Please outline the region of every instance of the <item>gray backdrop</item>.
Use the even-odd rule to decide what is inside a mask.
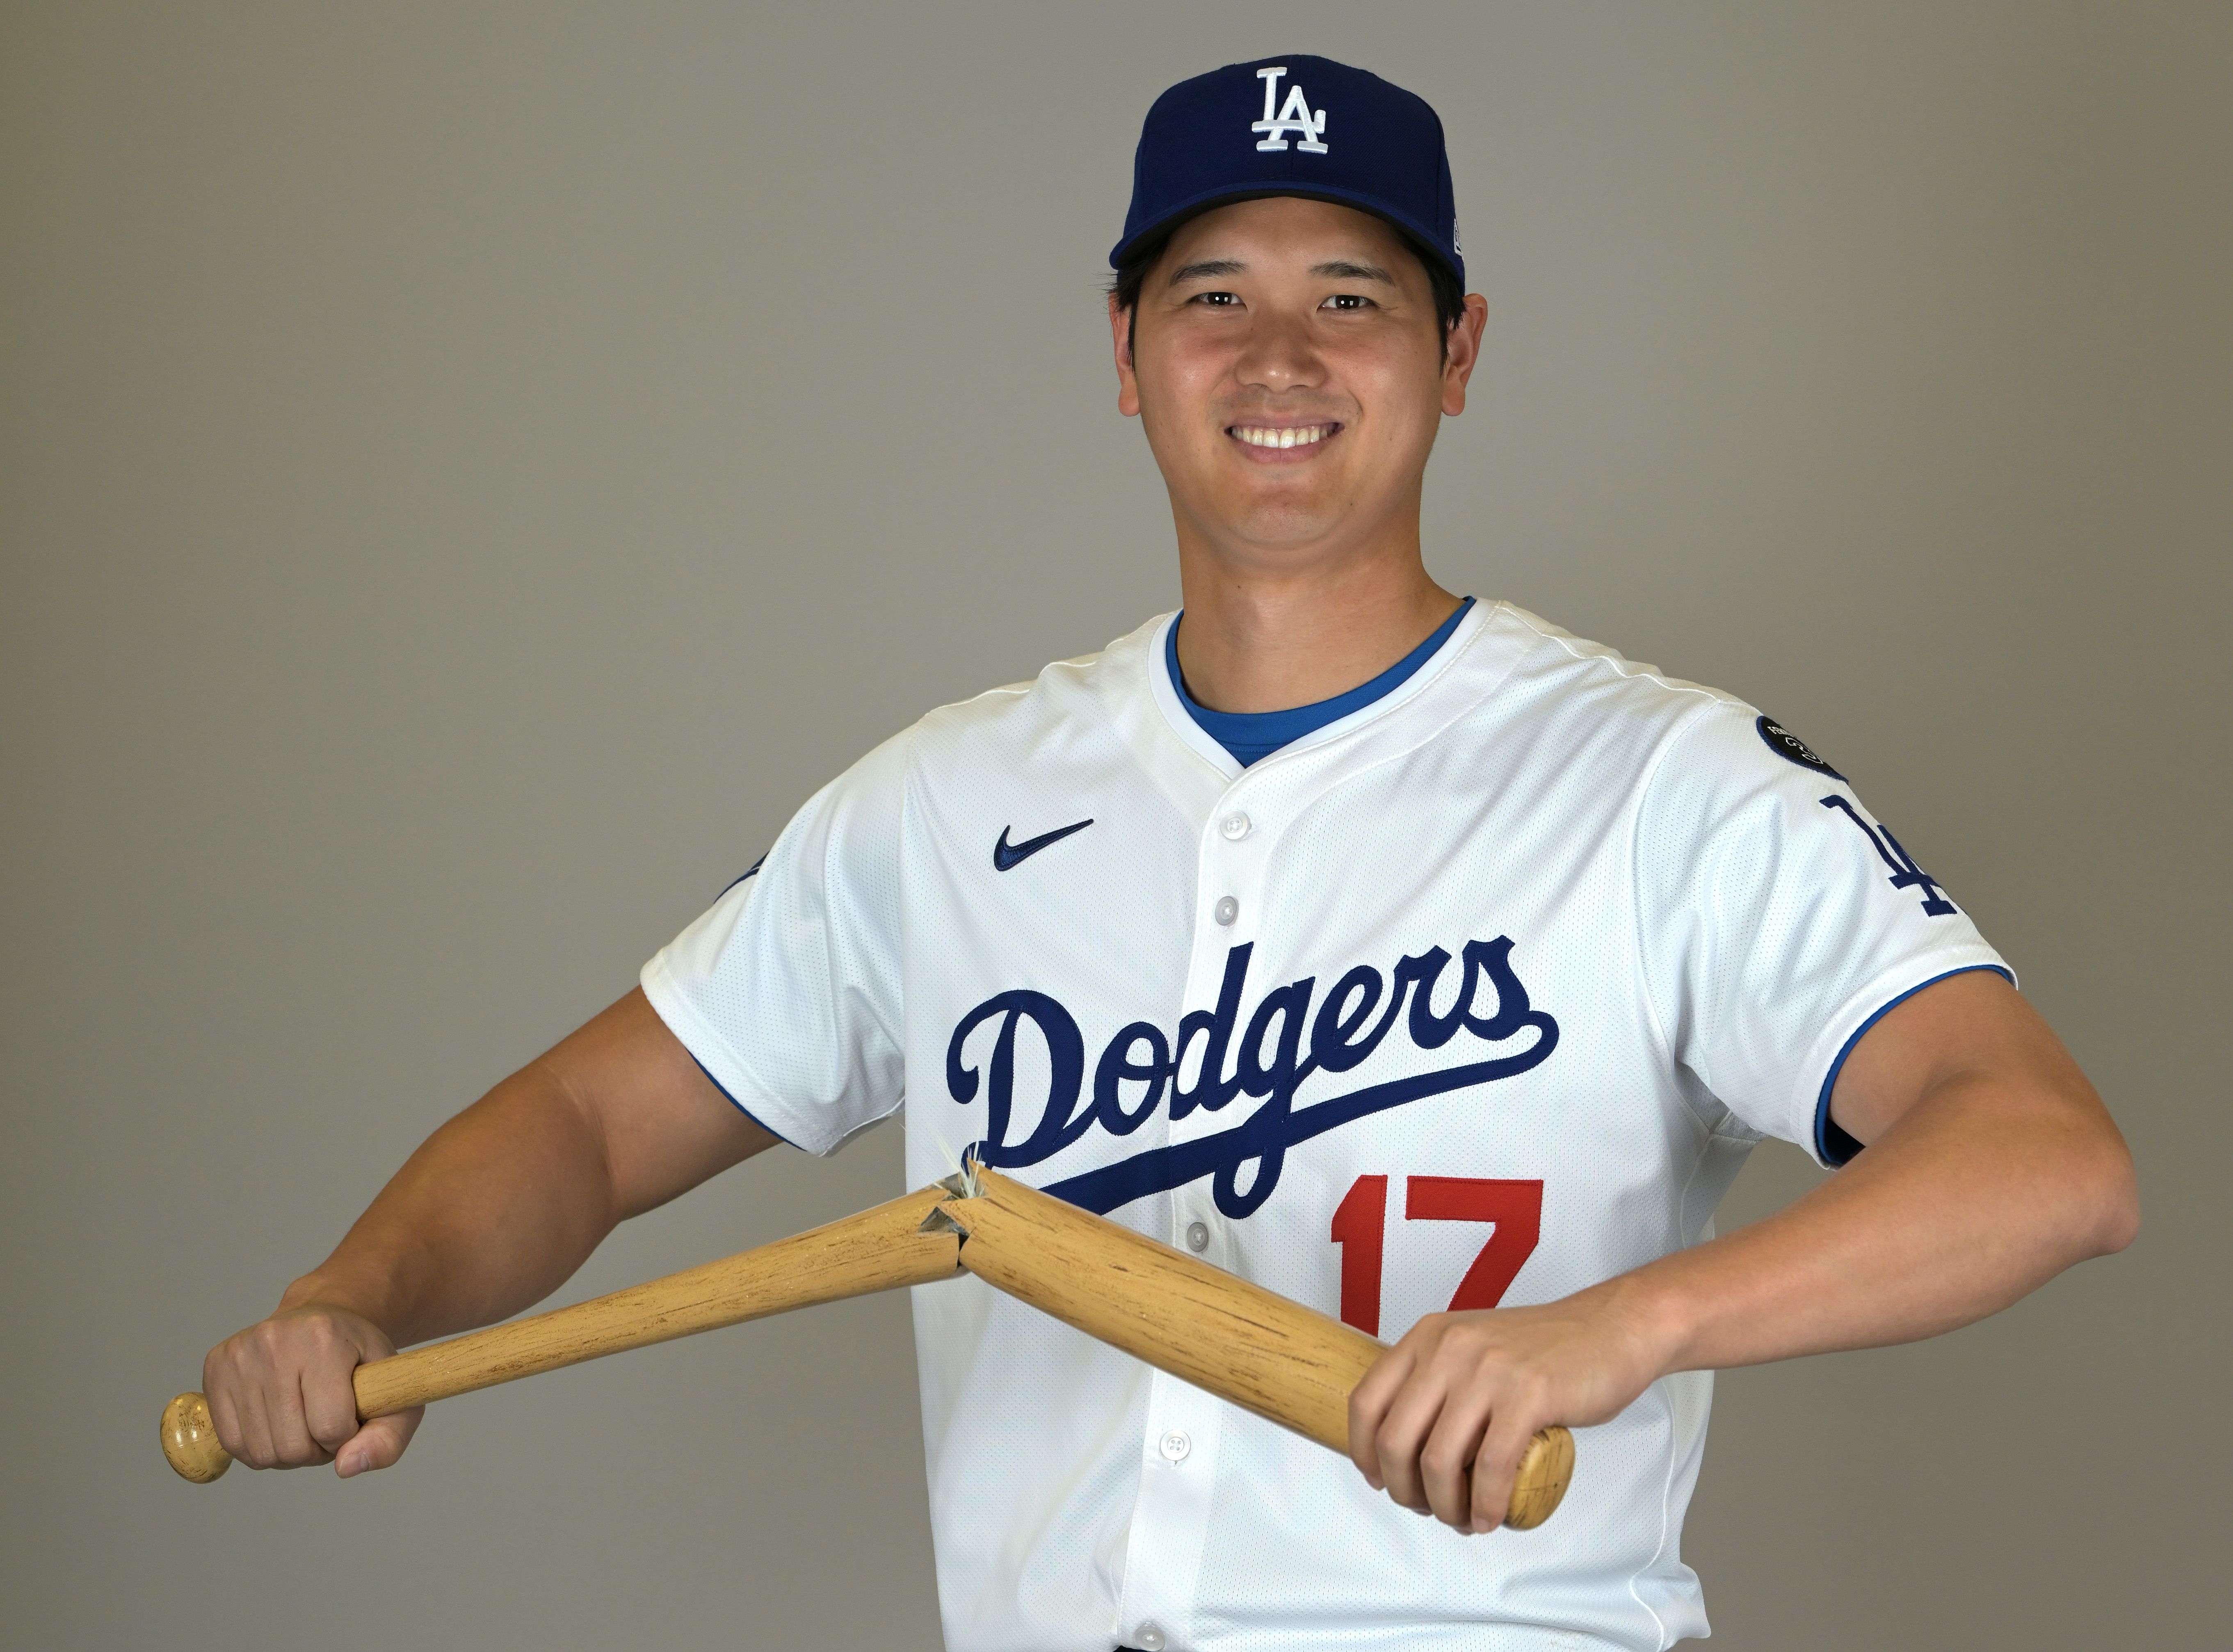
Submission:
[[[2206,1642],[2203,1566],[2226,1548],[2225,1297],[2226,555],[2233,481],[2233,10],[2221,4],[906,7],[15,4],[0,16],[0,1094],[1,1374],[13,1436],[0,1460],[0,1640],[45,1647],[934,1647],[937,1641],[905,1304],[868,1300],[632,1356],[439,1407],[400,1470],[344,1486],[322,1471],[186,1486],[157,1455],[154,1417],[215,1339],[264,1312],[433,1125],[633,983],[638,963],[747,865],[814,787],[923,709],[1096,647],[1176,597],[1167,509],[1143,440],[1115,412],[1098,295],[1142,112],[1162,85],[1222,62],[1293,49],[1360,61],[1429,96],[1447,120],[1473,276],[1492,314],[1472,409],[1443,433],[1426,527],[1433,571],[1764,705],[1833,758],[2004,950],[2115,1108],[2139,1155],[2145,1234],[1996,1320],[1930,1344],[1729,1375],[1687,1538],[1724,1644],[1743,1649],[2184,1647]],[[607,1289],[841,1215],[899,1190],[898,1135],[887,1126],[828,1164],[779,1151],[615,1237],[565,1294]],[[1726,1226],[1809,1185],[1795,1152],[1765,1148],[1731,1197]]]

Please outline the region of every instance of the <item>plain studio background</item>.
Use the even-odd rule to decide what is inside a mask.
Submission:
[[[1445,429],[1428,485],[1429,565],[1451,589],[1501,597],[1767,707],[1832,758],[2009,958],[2112,1102],[2139,1156],[2146,1225],[2137,1247],[1941,1342],[1728,1375],[1684,1546],[1730,1648],[2196,1646],[2226,1532],[2226,621],[2233,452],[2233,13],[2222,5],[1038,7],[59,6],[16,3],[0,19],[0,1001],[6,1495],[0,1497],[0,1639],[27,1647],[933,1647],[937,1641],[908,1315],[897,1298],[821,1309],[440,1405],[400,1470],[344,1486],[323,1470],[185,1486],[157,1454],[155,1416],[217,1338],[264,1313],[435,1123],[619,993],[825,779],[925,709],[1094,647],[1176,601],[1167,505],[1140,434],[1116,414],[1099,294],[1146,103],[1177,77],[1279,49],[1357,61],[1429,96],[1448,121],[1472,277],[1492,311],[1473,407]],[[782,1150],[617,1235],[564,1295],[609,1289],[840,1216],[900,1191],[896,1125],[824,1164]],[[1730,1197],[1726,1228],[1810,1184],[1796,1151],[1767,1148]]]

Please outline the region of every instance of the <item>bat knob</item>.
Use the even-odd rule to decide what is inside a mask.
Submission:
[[[1525,1531],[1541,1525],[1557,1509],[1571,1481],[1575,1460],[1574,1438],[1566,1427],[1553,1425],[1538,1431],[1531,1439],[1520,1464],[1505,1523],[1509,1529]]]
[[[201,1485],[214,1481],[225,1473],[234,1460],[219,1442],[205,1396],[197,1391],[179,1394],[165,1407],[160,1428],[162,1448],[170,1466],[184,1479]]]

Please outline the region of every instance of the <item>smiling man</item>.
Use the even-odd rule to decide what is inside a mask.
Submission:
[[[953,1649],[1661,1648],[1706,1630],[1697,1582],[1678,1555],[1716,1367],[1930,1336],[1997,1311],[2071,1264],[2127,1243],[2138,1221],[2128,1155],[2096,1096],[1968,919],[1826,761],[1756,709],[1434,582],[1422,557],[1421,487],[1441,420],[1462,413],[1486,312],[1468,296],[1439,120],[1417,97],[1325,59],[1289,56],[1220,69],[1168,91],[1149,114],[1109,309],[1120,409],[1140,419],[1170,494],[1184,604],[1090,657],[926,716],[811,799],[763,860],[645,968],[641,987],[442,1128],[272,1317],[213,1350],[205,1376],[222,1442],[256,1466],[335,1461],[345,1476],[397,1460],[417,1417],[355,1423],[348,1373],[363,1358],[518,1311],[563,1282],[612,1227],[781,1139],[823,1154],[907,1103],[909,1185],[949,1174],[965,1153],[1393,1342],[1351,1401],[1351,1465],[963,1278],[915,1293],[941,1606]],[[1773,1134],[1844,1169],[1777,1217],[1717,1239],[1712,1211],[1754,1143]],[[1552,1421],[1581,1430],[1573,1490],[1542,1530],[1493,1536],[1524,1441]]]

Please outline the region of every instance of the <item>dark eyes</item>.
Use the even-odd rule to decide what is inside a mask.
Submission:
[[[1342,293],[1330,296],[1320,308],[1351,314],[1375,307],[1372,300],[1364,295]],[[1239,296],[1232,292],[1219,290],[1195,294],[1187,302],[1206,307],[1236,309],[1241,307]]]

